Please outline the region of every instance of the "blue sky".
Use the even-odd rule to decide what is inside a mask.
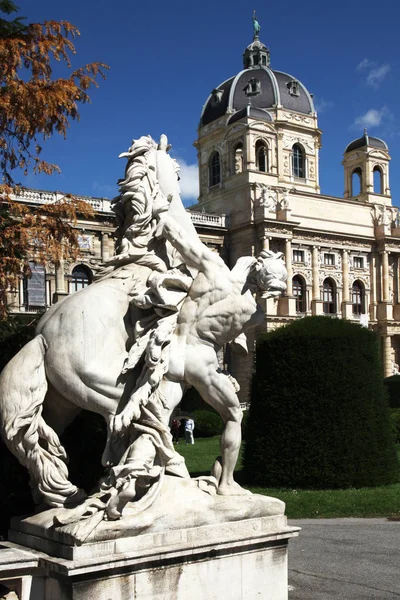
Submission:
[[[76,43],[77,54],[73,58],[73,66],[77,67],[93,61],[102,61],[111,66],[106,78],[91,93],[92,103],[81,108],[81,122],[72,124],[66,140],[56,136],[46,143],[42,157],[61,166],[61,175],[24,177],[19,182],[30,187],[88,195],[112,197],[117,193],[116,180],[123,175],[124,161],[117,156],[127,149],[133,139],[145,134],[158,138],[161,133],[166,133],[173,146],[173,154],[181,163],[182,194],[187,205],[195,203],[197,186],[196,153],[193,144],[202,107],[210,91],[242,68],[242,52],[252,39],[252,10],[256,9],[261,28],[260,39],[271,48],[271,67],[289,73],[302,81],[314,96],[323,133],[320,160],[321,193],[339,196],[343,195],[343,168],[341,164],[344,147],[367,127],[370,134],[383,138],[388,143],[391,156],[391,186],[394,205],[400,205],[400,129],[399,94],[400,90],[398,28],[400,6],[393,0],[379,3],[368,0],[325,2],[310,0],[304,4],[290,0],[283,3],[229,0],[193,2],[178,0],[144,2],[120,0],[111,3],[105,0],[69,0],[63,3],[52,0],[16,0],[28,22],[68,19],[82,32]],[[56,74],[65,75],[66,70],[57,65]]]

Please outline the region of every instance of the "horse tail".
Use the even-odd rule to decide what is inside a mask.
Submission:
[[[19,353],[10,361],[0,375],[0,426],[3,438],[8,448],[29,471],[35,500],[39,502],[39,497],[47,504],[54,507],[66,505],[66,503],[79,500],[80,490],[68,480],[67,459],[66,453],[55,431],[47,425],[42,416],[43,405],[47,390],[47,384],[44,361],[47,345],[42,335],[38,335],[21,349]]]

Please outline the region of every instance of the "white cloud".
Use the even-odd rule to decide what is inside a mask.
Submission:
[[[189,201],[197,200],[199,193],[199,187],[198,168],[197,163],[192,164],[188,164],[184,159],[177,158],[180,168],[179,174],[180,178],[179,184],[181,192],[181,196],[183,201]]]
[[[330,110],[334,107],[334,103],[332,101],[326,100],[322,98],[314,98],[314,102],[315,110],[320,114],[324,112],[326,112]]]
[[[358,128],[371,128],[379,126],[383,123],[384,119],[391,118],[392,115],[385,105],[380,110],[372,109],[368,110],[365,114],[358,116],[355,120],[353,125]]]
[[[386,77],[390,71],[391,67],[389,63],[380,64],[376,61],[365,58],[358,64],[357,69],[359,71],[367,71],[366,79],[366,83],[371,87],[378,88],[380,84]]]
[[[371,69],[367,77],[367,84],[373,87],[378,87],[379,85],[390,71],[391,69],[390,64],[384,64],[379,67]]]
[[[374,62],[376,61],[371,61],[367,58],[365,58],[358,64],[357,69],[358,70],[362,70],[368,68],[374,67],[376,63]]]

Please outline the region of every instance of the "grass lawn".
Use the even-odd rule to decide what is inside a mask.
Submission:
[[[394,485],[370,488],[339,490],[301,490],[266,488],[243,486],[255,493],[279,498],[286,503],[286,513],[289,518],[314,518],[355,517],[400,517],[400,483]],[[184,456],[190,473],[194,476],[209,474],[215,459],[219,454],[219,436],[215,437],[196,439],[194,445],[185,445],[183,439],[176,448]],[[241,459],[239,459],[237,467],[236,478],[240,484],[243,477],[241,470]]]

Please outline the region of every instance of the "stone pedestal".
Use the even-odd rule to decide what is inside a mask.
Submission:
[[[296,310],[296,299],[294,296],[288,297],[290,296],[284,296],[280,298],[279,303],[279,312],[280,316],[295,316],[297,315]]]
[[[377,316],[378,320],[382,321],[383,320],[392,320],[393,318],[393,305],[389,302],[382,302],[378,304],[377,309]]]
[[[87,543],[73,546],[21,531],[11,530],[10,539],[18,540],[19,544],[7,542],[7,553],[25,561],[25,573],[20,569],[19,576],[29,582],[19,600],[126,600],[137,598],[141,600],[219,600],[224,597],[230,600],[288,600],[287,563],[288,540],[298,534],[299,528],[287,526],[286,519],[282,514],[204,526]],[[20,530],[35,529],[22,522]],[[16,574],[14,565],[9,565],[10,573]],[[3,564],[3,579],[9,575]],[[28,551],[26,544],[37,549]]]
[[[353,307],[352,303],[347,301],[348,302],[342,302],[341,306],[342,318],[347,319],[352,319],[353,317]]]
[[[323,302],[320,300],[312,300],[311,304],[312,314],[313,315],[323,315]]]

